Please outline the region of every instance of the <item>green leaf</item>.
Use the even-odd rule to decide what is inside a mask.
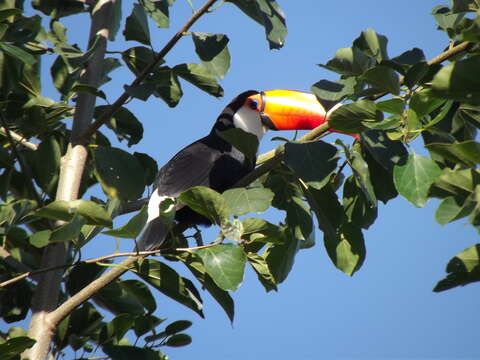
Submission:
[[[138,152],[134,152],[133,156],[134,155],[143,167],[143,172],[145,180],[145,185],[149,186],[150,185],[154,182],[158,173],[158,166],[156,161],[151,157],[147,154]]]
[[[276,284],[283,282],[287,277],[293,267],[295,261],[295,257],[300,247],[301,241],[294,236],[288,236],[289,229],[287,227],[285,236],[289,238],[287,240],[283,245],[276,244],[269,247],[263,255]]]
[[[318,100],[327,112],[329,110],[335,105],[346,98],[354,94],[357,81],[355,77],[351,77],[346,79],[341,79],[335,82],[327,80],[322,80],[312,85],[311,89],[316,96]]]
[[[179,201],[185,204],[195,211],[208,218],[213,222],[219,225],[223,222],[228,220],[230,213],[225,200],[222,195],[209,188],[201,186],[197,186],[183,192],[179,197]]]
[[[136,98],[140,100],[145,101],[153,94],[156,88],[156,84],[149,82],[147,82],[143,81],[142,83],[135,85],[129,86],[131,85],[124,85],[125,92],[132,97]]]
[[[259,280],[265,288],[266,292],[273,290],[277,291],[277,287],[273,276],[269,268],[267,263],[263,257],[257,254],[250,252],[247,255],[247,259],[249,263],[257,274]]]
[[[144,129],[142,124],[131,111],[124,107],[120,107],[115,112],[113,116],[108,120],[106,124],[116,135],[119,141],[127,140],[129,147],[139,142],[143,137],[143,133]],[[94,116],[97,120],[105,111],[108,111],[112,107],[108,105],[106,106],[97,106],[95,109]]]
[[[480,175],[477,170],[470,169],[460,170],[453,170],[449,168],[444,168],[442,174],[435,181],[434,186],[454,196],[458,195],[462,195],[466,196],[475,191],[476,184],[480,183]]]
[[[336,147],[320,140],[318,141],[303,143],[289,143],[285,144],[285,153],[284,158],[285,164],[289,167],[307,184],[318,189],[322,188],[328,181],[330,176],[336,170],[338,159],[338,151]]]
[[[9,44],[2,42],[0,42],[0,49],[10,56],[22,62],[26,65],[30,65],[30,66],[36,63],[37,61],[35,57],[36,56],[34,56],[28,52],[17,46]]]
[[[19,15],[23,13],[22,9],[14,8],[10,8],[8,9],[4,9],[0,10],[0,21],[2,21],[10,17],[11,16]]]
[[[223,196],[227,205],[230,210],[230,214],[234,216],[238,216],[253,212],[260,213],[265,211],[270,207],[274,194],[270,189],[264,188],[255,188],[251,189],[241,188],[234,188],[224,192]]]
[[[360,142],[363,148],[367,150],[378,163],[389,172],[393,172],[394,166],[399,163],[402,159],[408,155],[408,152],[403,144],[399,141],[394,141],[389,139],[384,132],[372,130],[369,130],[362,133]]]
[[[266,33],[267,39],[269,43],[270,49],[279,49],[283,47],[287,31],[286,27],[285,16],[283,12],[276,1],[272,0],[251,0],[247,1],[241,0],[226,0],[234,4],[248,16],[260,24],[264,26]]]
[[[56,200],[41,208],[34,212],[34,215],[54,220],[71,221],[76,214],[81,215],[86,220],[86,224],[97,225],[111,227],[112,225],[112,221],[109,215],[103,207],[92,201],[84,200],[65,201],[61,200]]]
[[[451,259],[447,266],[446,270],[448,274],[446,278],[438,282],[433,291],[438,292],[444,291],[459,286],[463,286],[475,282],[480,281],[480,244],[477,244],[464,250]]]
[[[24,336],[19,337],[11,338],[0,344],[0,355],[2,359],[7,360],[16,358],[24,351],[34,345],[36,341],[34,339]]]
[[[134,200],[140,197],[144,190],[144,186],[143,169],[138,160],[133,156],[127,152],[118,148],[99,146],[92,150],[95,168],[94,173],[98,181],[101,183],[103,191],[111,198],[118,198],[124,200]]]
[[[220,136],[236,148],[245,155],[248,159],[254,165],[257,155],[259,143],[258,137],[255,135],[245,131],[239,128],[233,128],[220,132]]]
[[[368,29],[363,31],[359,37],[353,42],[353,47],[360,49],[363,53],[369,57],[376,58],[377,62],[381,62],[383,60],[388,60],[387,47],[388,39],[384,35],[378,34],[372,29]]]
[[[393,98],[388,100],[377,102],[376,105],[377,109],[383,112],[400,115],[404,113],[403,112],[405,108],[405,103],[402,98]]]
[[[87,84],[76,84],[71,90],[72,92],[77,93],[85,93],[93,95],[101,98],[105,100],[107,100],[105,93],[103,91],[99,90],[95,87]]]
[[[353,48],[342,48],[336,51],[334,58],[330,60],[324,65],[320,64],[318,65],[320,66],[337,73],[343,75],[353,76],[357,76],[361,75],[366,71],[370,64],[369,58],[363,54],[364,53],[354,46]]]
[[[131,279],[132,280],[124,280],[119,282],[119,284],[129,295],[134,297],[138,302],[142,304],[145,309],[150,313],[152,313],[156,310],[157,306],[155,300],[155,299],[149,289],[145,284],[140,281]]]
[[[414,110],[418,116],[421,116],[429,114],[438,108],[445,103],[445,100],[440,98],[436,97],[431,88],[426,88],[415,91],[409,104],[410,108]]]
[[[228,36],[221,34],[212,34],[193,32],[192,37],[195,46],[195,50],[205,68],[216,78],[223,79],[230,66],[230,54],[227,45],[229,41]]]
[[[383,115],[376,107],[374,102],[367,100],[359,100],[359,101],[341,106],[331,113],[328,121],[331,128],[338,131],[346,133],[358,133],[366,129],[366,124],[378,122],[382,121]]]
[[[343,189],[343,205],[346,218],[349,222],[361,227],[361,228],[368,229],[374,222],[377,217],[377,207],[369,201],[361,187],[358,186],[354,176],[350,176],[345,182]]]
[[[171,68],[165,66],[160,68],[153,76],[151,80],[155,82],[156,86],[154,94],[156,97],[160,97],[169,107],[175,107],[179,102],[183,94],[181,86],[177,76]]]
[[[411,89],[415,87],[415,85],[423,83],[424,78],[428,73],[430,68],[427,62],[425,60],[414,65],[409,69],[405,75],[404,80],[404,84],[408,86]]]
[[[438,223],[442,225],[446,224],[464,217],[469,215],[472,211],[475,206],[473,202],[453,196],[449,196],[444,199],[440,204],[437,209],[435,214],[435,218]]]
[[[173,269],[164,263],[151,259],[144,259],[137,267],[135,273],[152,286],[167,296],[189,308],[194,311],[202,317],[203,317],[203,308],[202,301],[193,285],[189,280],[182,277]]]
[[[439,155],[446,159],[454,162],[463,164],[468,167],[475,167],[480,161],[480,143],[472,140],[450,144],[446,143],[432,143],[425,146],[429,151]]]
[[[164,360],[165,358],[160,352],[149,348],[144,348],[132,346],[104,345],[101,349],[113,360],[127,360],[131,359],[154,360]]]
[[[42,141],[34,153],[33,171],[35,180],[42,190],[48,194],[52,194],[56,187],[59,176],[61,153],[60,145],[54,136],[49,136]]]
[[[68,275],[66,283],[66,287],[68,294],[72,296],[78,292],[97,278],[105,271],[106,267],[99,265],[95,263],[79,263],[78,265],[74,266]]]
[[[234,304],[233,300],[227,291],[223,290],[219,287],[216,284],[208,274],[205,269],[205,267],[198,256],[189,252],[184,252],[180,258],[197,279],[199,280],[202,285],[212,296],[224,310],[231,322],[233,323],[234,317]]]
[[[355,272],[359,270],[363,263],[366,255],[366,252],[363,235],[361,229],[350,223],[343,223],[333,238],[326,234],[325,233],[324,240],[325,247],[329,256],[336,267],[346,274],[352,276]]]
[[[174,74],[180,77],[194,85],[200,89],[215,97],[222,97],[224,93],[223,88],[217,83],[215,79],[206,68],[201,65],[195,64],[182,64],[175,66],[172,70]]]
[[[192,326],[192,322],[191,321],[183,320],[178,320],[168,325],[165,329],[165,333],[168,335],[172,335],[178,333],[187,329],[191,327]]]
[[[205,267],[206,271],[217,285],[224,290],[229,290],[233,291],[237,289],[243,280],[246,260],[246,256],[243,250],[240,246],[232,244],[220,244],[211,247],[197,250],[193,252],[200,257]]]
[[[405,51],[400,55],[393,58],[391,60],[402,65],[406,65],[413,66],[418,63],[423,62],[425,62],[425,57],[424,53],[421,49],[417,48],[413,48],[413,49]]]
[[[428,192],[431,185],[435,180],[441,174],[441,170],[435,162],[429,158],[424,157],[416,154],[409,155],[405,164],[401,165],[395,165],[394,170],[394,181],[397,191],[411,203],[418,207],[422,207],[427,203]]]
[[[155,60],[156,56],[155,52],[151,49],[146,47],[141,46],[137,46],[126,50],[122,54],[122,58],[129,68],[135,75],[139,75],[147,66]]]
[[[126,22],[125,29],[123,33],[127,41],[133,40],[137,41],[146,45],[150,45],[150,35],[147,18],[144,7],[142,5],[135,3],[132,11],[131,15],[127,17]]]
[[[386,91],[395,95],[399,95],[400,91],[400,87],[399,78],[395,71],[388,67],[382,65],[378,65],[366,71],[363,75],[363,79],[370,84],[381,90]]]
[[[134,239],[138,237],[144,226],[147,220],[148,216],[148,209],[147,205],[142,207],[141,211],[131,218],[129,219],[127,223],[119,228],[106,231],[103,232],[103,234],[112,236],[120,238],[127,238]]]
[[[70,221],[66,224],[59,227],[53,231],[50,237],[50,242],[60,242],[75,241],[79,236],[81,232],[82,226],[86,223],[82,216],[76,213]]]
[[[344,210],[342,206],[338,201],[338,197],[334,190],[331,186],[326,186],[319,190],[310,187],[306,193],[307,200],[316,216],[319,228],[324,234],[324,236],[328,236],[333,239],[337,235],[337,230],[341,225],[344,214]]]
[[[454,62],[443,67],[434,77],[432,83],[432,88],[435,94],[442,97],[476,104],[480,103],[480,79],[476,76],[472,76],[472,74],[480,73],[480,55],[476,55],[465,59]]]
[[[191,337],[189,335],[185,334],[177,334],[173,336],[169,337],[165,343],[166,346],[175,347],[179,347],[189,345],[192,341]]]
[[[152,18],[159,28],[169,28],[169,0],[142,0],[140,1],[149,17]]]
[[[289,233],[286,235],[291,234],[297,239],[301,241],[301,247],[305,243],[311,240],[312,235],[313,231],[313,225],[312,216],[308,208],[302,199],[297,197],[292,197],[287,207],[286,224],[289,229]]]
[[[40,248],[44,247],[48,245],[50,241],[50,237],[53,231],[49,230],[44,230],[33,233],[34,234],[30,235],[29,242],[32,245],[38,248]]]

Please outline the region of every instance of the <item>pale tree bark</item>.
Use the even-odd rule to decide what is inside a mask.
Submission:
[[[88,128],[92,121],[96,98],[93,94],[80,93],[77,98],[70,142],[67,152],[62,159],[58,186],[55,200],[64,200],[68,201],[77,199],[81,180],[88,154],[86,146],[79,142],[80,135]],[[32,300],[32,316],[28,333],[30,337],[36,340],[36,344],[24,353],[23,357],[32,360],[42,360],[48,357],[51,341],[55,331],[55,326],[48,319],[47,315],[57,307],[63,270],[56,270],[41,275]],[[91,23],[89,39],[89,45],[92,45],[94,39],[98,36],[95,52],[89,60],[81,77],[81,82],[97,88],[103,69],[103,63],[110,26],[114,16],[115,0],[99,0],[91,12]],[[48,267],[61,265],[65,263],[68,247],[68,243],[59,243],[46,246],[41,267]]]

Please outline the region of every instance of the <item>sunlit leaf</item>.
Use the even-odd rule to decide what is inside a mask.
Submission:
[[[241,188],[236,188],[225,191],[223,194],[226,203],[231,213],[231,215],[238,216],[253,212],[260,213],[265,211],[270,207],[274,194],[270,189],[262,188],[255,188],[251,189]]]

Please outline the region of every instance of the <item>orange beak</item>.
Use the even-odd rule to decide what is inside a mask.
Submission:
[[[325,122],[327,118],[326,112],[322,105],[318,102],[314,94],[304,92],[289,90],[272,90],[262,92],[258,94],[250,96],[247,100],[252,108],[254,107],[260,112],[264,125],[273,130],[310,130],[315,128]]]

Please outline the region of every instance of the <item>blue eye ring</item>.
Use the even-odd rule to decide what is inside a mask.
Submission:
[[[251,109],[256,110],[258,109],[258,100],[252,99],[250,99],[248,103],[248,105]]]

